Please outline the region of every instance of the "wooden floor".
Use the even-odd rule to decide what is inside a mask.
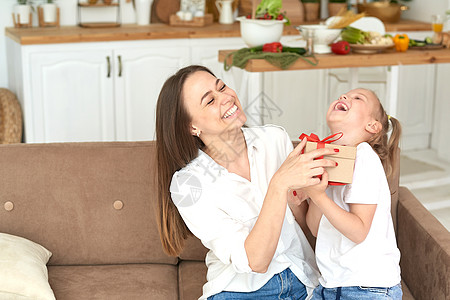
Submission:
[[[422,150],[418,151],[402,152],[401,168],[400,185],[408,187],[412,192],[427,209],[450,231],[450,162],[446,162],[438,158],[435,152],[431,150]]]

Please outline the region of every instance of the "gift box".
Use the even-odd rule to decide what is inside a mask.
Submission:
[[[327,155],[323,157],[334,161],[338,163],[338,166],[334,167],[329,167],[325,168],[329,176],[329,184],[331,185],[348,184],[352,183],[353,174],[356,155],[356,147],[348,146],[343,146],[330,143],[340,138],[340,136],[336,139],[331,139],[328,137],[320,141],[315,134],[310,136],[302,135],[300,138],[302,139],[306,137],[308,140],[304,149],[304,153],[306,153],[319,148],[326,148],[339,149],[338,153],[331,155]],[[310,140],[316,140],[315,142]]]

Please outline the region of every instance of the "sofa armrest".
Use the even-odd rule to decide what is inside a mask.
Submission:
[[[397,214],[398,232],[397,234],[398,246],[401,252],[401,267],[402,277],[416,299],[450,299],[450,233],[417,199],[406,187],[399,187],[399,200]]]

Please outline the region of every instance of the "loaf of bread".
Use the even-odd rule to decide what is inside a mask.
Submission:
[[[446,48],[450,48],[450,30],[449,32],[445,32],[437,33],[435,34],[433,39],[433,43],[439,44],[443,44]]]

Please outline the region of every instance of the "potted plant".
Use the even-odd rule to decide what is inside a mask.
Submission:
[[[32,8],[29,0],[17,0],[17,4],[14,8],[16,23],[20,25],[24,25],[32,23],[31,22],[31,12]]]
[[[301,0],[303,4],[304,8],[305,16],[305,21],[310,22],[318,21],[320,17],[320,0]]]
[[[57,19],[57,5],[55,4],[55,0],[45,0],[43,4],[39,5],[42,9],[43,19],[45,23],[55,23]]]
[[[347,0],[329,0],[328,3],[328,15],[329,17],[338,15],[341,12],[346,11],[348,7]]]

